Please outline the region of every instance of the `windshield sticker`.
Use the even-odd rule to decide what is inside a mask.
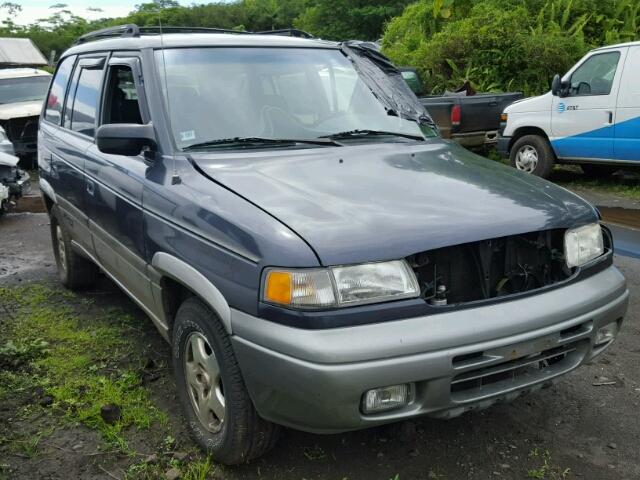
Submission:
[[[193,140],[196,138],[195,132],[194,130],[190,130],[188,131],[184,131],[180,132],[180,137],[182,142]]]

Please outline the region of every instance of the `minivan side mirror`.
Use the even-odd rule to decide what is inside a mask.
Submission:
[[[131,156],[137,156],[146,148],[153,150],[157,148],[156,138],[153,125],[150,123],[145,125],[135,124],[106,124],[99,127],[96,133],[96,144],[99,151],[108,154]]]

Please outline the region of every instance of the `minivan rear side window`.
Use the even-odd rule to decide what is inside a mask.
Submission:
[[[65,94],[76,56],[71,56],[62,60],[58,68],[52,83],[50,89],[46,103],[45,115],[45,119],[53,124],[60,125],[61,115]]]
[[[73,104],[73,110],[71,114],[71,130],[93,137],[95,132],[96,113],[100,96],[101,84],[103,73],[103,69],[87,68],[83,68],[80,73],[78,84]]]

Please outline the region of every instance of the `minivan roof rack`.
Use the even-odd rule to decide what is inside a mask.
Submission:
[[[276,35],[296,37],[303,38],[316,38],[312,34],[295,28],[288,28],[284,29],[269,30],[254,32],[255,34],[266,35]]]
[[[77,38],[73,45],[78,45],[93,41],[109,38],[118,38],[139,37],[143,35],[157,35],[161,33],[223,33],[244,34],[279,35],[303,38],[315,38],[310,34],[298,29],[293,28],[252,32],[241,30],[236,30],[206,27],[184,27],[170,26],[164,27],[148,26],[140,27],[134,24],[126,24],[117,26],[109,27],[87,33]]]

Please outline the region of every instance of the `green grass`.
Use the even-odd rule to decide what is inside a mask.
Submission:
[[[563,468],[552,464],[551,453],[547,450],[543,450],[536,448],[529,453],[529,458],[542,463],[539,467],[533,469],[529,469],[527,473],[528,478],[540,480],[563,480],[568,479],[571,472],[569,468]]]
[[[0,302],[15,313],[13,320],[5,323],[0,349],[0,378],[0,401],[22,391],[39,387],[54,400],[53,407],[74,422],[79,422],[102,433],[103,438],[111,445],[126,453],[128,448],[123,432],[127,427],[147,428],[154,422],[167,423],[166,414],[154,406],[141,382],[139,372],[144,360],[127,339],[135,324],[130,316],[118,310],[112,310],[96,316],[83,309],[87,302],[66,291],[62,291],[39,285],[0,288]],[[112,403],[120,407],[122,416],[115,424],[106,424],[100,414],[101,406]]]
[[[640,179],[638,182],[626,181],[622,181],[615,177],[603,179],[595,179],[579,178],[576,174],[576,178],[566,181],[559,180],[557,183],[571,190],[578,190],[582,189],[591,190],[601,193],[628,198],[628,199],[640,201]]]

